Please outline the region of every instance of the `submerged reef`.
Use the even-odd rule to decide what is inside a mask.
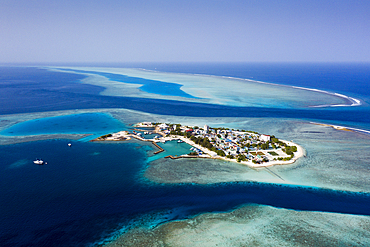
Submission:
[[[200,215],[190,219],[166,223],[154,229],[138,228],[133,229],[123,235],[114,242],[106,245],[108,247],[131,246],[171,246],[175,247],[186,246],[303,246],[366,246],[370,244],[370,218],[366,216],[346,215],[334,213],[315,212],[305,211],[298,211],[259,205],[247,205],[228,213],[209,213]]]
[[[81,74],[88,77],[81,81],[86,84],[102,87],[105,89],[100,95],[127,97],[135,97],[157,99],[165,99],[233,106],[244,106],[284,108],[296,107],[300,108],[319,107],[357,106],[362,104],[359,100],[341,94],[314,89],[281,85],[265,82],[228,77],[193,74],[186,74],[159,72],[139,69],[119,68],[59,67],[49,67],[49,70],[55,71]],[[224,89],[227,84],[227,90]]]

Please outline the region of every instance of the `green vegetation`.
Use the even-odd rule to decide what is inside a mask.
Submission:
[[[225,158],[234,159],[235,157],[233,155],[229,154],[225,156],[227,157]]]
[[[276,152],[272,151],[271,152],[267,152],[270,154],[274,156],[278,156],[278,154]]]
[[[287,146],[287,144],[274,137],[271,136],[271,139],[270,139],[272,146],[276,148],[278,146]]]
[[[292,159],[294,155],[293,153],[291,156],[283,158],[284,157],[278,157],[278,160],[281,161],[288,161]]]
[[[216,149],[213,145],[214,144],[210,143],[209,139],[207,138],[198,137],[198,138],[194,136],[188,132],[181,132],[180,128],[179,130],[174,131],[174,130],[169,133],[172,135],[179,135],[187,137],[195,143],[201,145],[201,146],[206,148],[217,153],[217,155],[224,157],[225,155],[224,151]]]
[[[246,159],[245,155],[239,154],[237,157],[237,161],[239,162],[244,161],[246,161]]]
[[[259,151],[257,152],[249,152],[250,154],[255,156],[256,155],[264,155],[264,153]]]
[[[286,144],[285,148],[281,149],[287,154],[290,155],[294,155],[294,152],[297,152],[297,147],[295,146],[287,146]]]
[[[260,146],[261,149],[266,150],[269,148],[269,142],[262,144]]]
[[[105,139],[109,137],[112,137],[112,134],[108,134],[104,135],[99,138],[104,139]]]
[[[213,146],[210,142],[208,138],[205,138],[192,136],[189,138],[195,143],[201,145],[201,146],[206,148],[210,150],[211,150]]]
[[[218,155],[222,157],[225,157],[226,155],[223,150],[217,150],[215,151],[217,154]]]

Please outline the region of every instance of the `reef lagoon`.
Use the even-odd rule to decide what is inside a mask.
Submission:
[[[334,243],[341,245],[365,245],[370,237],[368,232],[370,209],[369,159],[370,129],[369,94],[367,89],[370,72],[368,64],[262,64],[179,64],[175,66],[167,64],[144,64],[140,66],[104,67],[1,67],[0,88],[0,155],[1,183],[0,224],[2,229],[0,239],[1,246],[93,246],[107,244],[114,246],[156,246],[177,246],[213,244],[229,245],[278,243],[288,246],[313,246],[321,238],[321,244]],[[134,124],[142,121],[179,123],[186,125],[238,128],[274,135],[282,139],[291,140],[305,148],[306,155],[291,165],[254,169],[235,163],[214,160],[194,159],[169,160],[163,157],[170,154],[178,155],[188,151],[187,143],[160,143],[167,153],[152,155],[157,149],[152,144],[133,140],[121,142],[90,142],[94,137],[122,130],[132,130]],[[349,132],[316,123],[345,126]],[[32,163],[38,157],[49,163],[41,166]],[[346,80],[332,80],[343,76],[346,71]]]

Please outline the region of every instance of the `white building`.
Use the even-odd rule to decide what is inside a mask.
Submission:
[[[163,123],[157,126],[161,129],[165,129],[169,127],[167,124]]]
[[[261,135],[260,137],[260,141],[261,140],[265,142],[270,141],[270,136],[268,135]]]
[[[207,133],[209,132],[209,126],[208,125],[204,125],[204,132]]]

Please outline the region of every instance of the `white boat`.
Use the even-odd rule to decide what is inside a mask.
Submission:
[[[47,164],[47,163],[40,159],[37,159],[32,162],[35,164],[40,165]]]
[[[178,139],[178,143],[183,143],[185,141],[179,140]]]
[[[68,143],[69,148],[72,144],[70,143]]]

